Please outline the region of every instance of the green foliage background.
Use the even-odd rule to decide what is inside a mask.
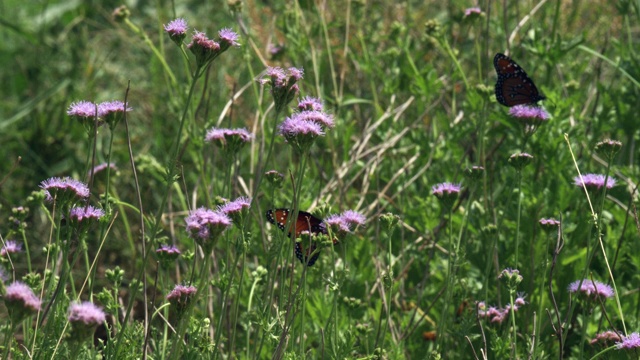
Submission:
[[[582,338],[613,327],[620,330],[622,312],[629,332],[639,329],[637,194],[640,115],[639,4],[632,1],[481,1],[482,16],[464,16],[464,10],[476,4],[468,1],[244,1],[236,13],[222,1],[128,2],[129,21],[141,31],[111,18],[117,2],[77,1],[21,2],[5,0],[0,10],[0,141],[4,160],[0,162],[0,234],[12,234],[11,208],[32,205],[27,231],[36,272],[44,271],[44,252],[51,225],[41,208],[25,201],[43,180],[56,175],[84,179],[91,147],[85,129],[65,112],[72,101],[122,100],[129,85],[128,103],[135,109],[127,119],[145,214],[154,215],[160,207],[165,172],[191,78],[180,52],[164,33],[163,25],[178,16],[187,19],[190,28],[213,34],[226,26],[241,34],[241,45],[218,58],[197,88],[180,163],[181,177],[164,212],[161,238],[195,251],[182,226],[187,212],[231,188],[231,194],[259,196],[250,221],[251,243],[240,294],[229,301],[241,304],[237,347],[223,352],[245,359],[244,335],[249,327],[272,338],[254,358],[270,358],[279,332],[263,315],[246,309],[252,271],[267,262],[273,232],[265,227],[264,210],[290,206],[292,174],[300,161],[279,138],[273,163],[261,164],[274,122],[269,91],[257,81],[267,66],[304,67],[301,94],[322,98],[338,124],[312,148],[302,190],[301,209],[331,207],[331,213],[353,208],[366,214],[369,223],[331,252],[325,248],[317,265],[308,269],[305,324],[296,323],[285,356],[317,358],[424,358],[436,345],[422,334],[436,329],[442,313],[450,223],[430,188],[444,181],[464,183],[461,200],[455,205],[451,226],[463,242],[450,312],[465,302],[468,306],[446,325],[447,358],[472,358],[470,342],[478,350],[483,344],[473,310],[476,300],[504,306],[509,296],[496,277],[502,269],[514,265],[518,196],[522,196],[519,269],[525,280],[519,286],[529,304],[519,310],[517,319],[523,355],[531,345],[534,358],[558,358],[555,311],[548,289],[550,259],[556,238],[540,231],[539,218],[561,218],[565,243],[555,265],[552,287],[559,310],[566,317],[569,301],[568,284],[583,275],[589,245],[594,247],[592,217],[583,191],[572,184],[577,173],[570,149],[582,173],[606,173],[608,162],[592,150],[597,142],[611,137],[624,143],[610,167],[619,184],[609,192],[601,215],[603,242],[620,298],[620,309],[612,298],[604,303],[611,325],[596,311],[596,320],[577,310],[567,324],[566,357],[592,356],[601,351]],[[120,266],[129,282],[142,262],[135,190],[123,128],[117,128],[112,156],[119,169],[111,185],[119,214],[99,255],[98,273]],[[526,143],[521,125],[493,98],[493,55],[508,52],[528,73],[548,99],[542,103],[552,116]],[[240,155],[230,184],[224,184],[224,156],[204,140],[205,130],[213,126],[246,127],[257,137]],[[285,188],[275,194],[248,194],[260,169],[285,173]],[[509,325],[483,324],[493,357],[509,357]],[[534,161],[523,170],[520,194],[515,170],[507,165],[510,154],[522,151],[534,155]],[[609,277],[602,252],[597,252],[587,274],[607,283]],[[401,226],[387,236],[377,217],[388,212],[401,216]],[[475,185],[463,179],[464,168],[483,165],[486,175]],[[175,74],[175,84],[141,34],[154,44]],[[109,137],[98,136],[96,163],[105,162]],[[231,243],[221,244],[215,264],[226,267],[222,259],[234,250]],[[191,267],[181,260],[171,278],[179,283]],[[213,289],[228,280],[223,273],[213,273]],[[26,273],[25,263],[14,264],[18,278]],[[283,47],[279,54],[270,53],[271,46]],[[207,301],[219,303],[215,290]],[[327,333],[335,324],[340,336]],[[306,338],[303,352],[299,348],[301,336]],[[296,280],[303,266],[295,264]],[[197,311],[207,315],[206,304]]]

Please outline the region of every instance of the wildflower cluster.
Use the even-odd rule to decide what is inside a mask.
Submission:
[[[303,70],[293,67],[289,68],[286,72],[284,69],[277,67],[269,67],[266,71],[266,77],[261,80],[261,84],[269,84],[271,87],[271,92],[273,96],[276,112],[278,114],[283,110],[288,103],[292,101],[299,92],[299,88],[296,83],[303,78]]]
[[[125,112],[129,112],[133,109],[127,105],[126,108],[124,102],[115,100],[116,101],[109,101],[98,104],[83,100],[71,104],[66,112],[70,116],[78,118],[88,128],[92,128],[94,124],[93,120],[97,115],[97,125],[100,126],[106,123],[113,129],[122,118],[123,120]]]
[[[82,200],[89,197],[89,187],[84,183],[69,177],[59,178],[54,177],[46,180],[41,183],[40,186],[45,192],[45,197],[47,201],[52,202],[55,198],[61,205],[67,205],[78,200]]]
[[[461,185],[447,182],[437,184],[432,187],[432,194],[435,195],[447,210],[451,208],[458,197],[461,190]]]
[[[295,113],[291,116],[286,118],[279,126],[278,130],[280,135],[284,137],[286,141],[296,148],[299,153],[306,153],[316,138],[320,136],[324,136],[324,129],[333,128],[335,124],[332,116],[322,111],[322,103],[317,99],[307,97],[300,102],[298,109],[305,109]]]
[[[253,139],[253,135],[244,128],[236,129],[217,128],[213,127],[206,132],[205,141],[213,143],[224,150],[227,155],[234,155],[247,143]]]
[[[578,280],[573,282],[569,285],[568,290],[571,293],[576,293],[577,295],[581,295],[589,299],[594,299],[598,297],[609,298],[614,296],[614,291],[612,287],[608,285],[598,281],[593,281],[589,279],[585,279],[581,281]]]
[[[231,218],[219,211],[215,211],[202,207],[195,210],[191,211],[185,220],[188,234],[194,240],[201,246],[202,246],[206,253],[210,253],[217,239],[232,223]]]
[[[358,226],[364,225],[366,220],[364,215],[356,211],[351,210],[347,210],[340,214],[334,214],[329,216],[325,219],[325,223],[333,229],[335,234],[342,235],[349,233],[352,233],[354,229]]]
[[[218,211],[225,214],[231,218],[233,222],[236,226],[242,226],[244,219],[248,213],[251,203],[251,199],[247,197],[240,197],[235,200],[228,202],[218,207],[217,210]]]
[[[240,46],[237,41],[239,37],[236,33],[229,29],[223,29],[218,32],[219,39],[216,41],[208,38],[204,32],[195,31],[191,41],[186,47],[195,55],[197,68],[201,69],[207,66],[221,54],[232,46]],[[176,34],[175,23],[171,33],[167,30],[170,37],[175,38]]]
[[[194,286],[176,285],[174,289],[165,297],[170,303],[172,308],[177,312],[178,318],[181,318],[182,316],[192,303],[192,301],[196,294],[197,290]]]
[[[605,175],[589,173],[574,177],[574,184],[581,187],[584,186],[587,190],[592,191],[598,191],[605,187],[608,189],[610,189],[615,186],[616,182],[615,178],[609,176],[606,180],[606,186],[605,183]]]
[[[72,303],[68,309],[68,319],[71,326],[71,331],[69,339],[76,342],[81,342],[90,339],[93,335],[97,327],[106,321],[106,317],[105,313],[101,308],[90,302],[83,302],[81,303]]]
[[[484,301],[483,302],[478,303],[478,316],[481,318],[487,318],[492,323],[502,323],[508,316],[511,312],[512,308],[510,304],[507,304],[504,308],[500,308],[493,306],[487,307]],[[518,311],[520,307],[526,304],[525,295],[519,292],[513,304],[513,311],[516,312]]]

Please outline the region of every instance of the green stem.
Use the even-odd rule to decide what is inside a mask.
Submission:
[[[520,169],[517,172],[517,191],[518,201],[517,218],[516,235],[515,244],[516,242],[515,253],[515,257],[514,268],[517,269],[518,267],[519,243],[520,241],[520,234],[521,214],[521,210],[522,200],[521,191],[522,175]]]

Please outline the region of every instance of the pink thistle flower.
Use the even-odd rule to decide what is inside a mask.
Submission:
[[[4,295],[4,301],[6,306],[9,311],[10,316],[14,323],[20,321],[25,317],[40,311],[41,307],[41,300],[37,297],[29,286],[21,282],[17,281],[6,287],[6,291]]]
[[[580,293],[586,296],[587,298],[601,296],[604,298],[609,298],[614,296],[614,291],[612,287],[608,285],[598,281],[593,281],[589,279],[584,279],[580,286],[580,280],[572,282],[568,287],[568,291],[572,293]]]
[[[68,319],[70,323],[75,324],[81,323],[88,327],[96,327],[102,324],[106,321],[106,317],[104,311],[99,307],[92,303],[87,301],[88,302],[77,303],[73,303],[69,306],[68,311]]]
[[[178,319],[182,316],[191,304],[193,299],[198,291],[194,286],[176,285],[174,289],[165,297],[177,312]]]
[[[182,40],[186,37],[186,34],[188,29],[186,19],[178,18],[164,25],[164,29],[172,40],[177,44],[180,45],[182,44]]]
[[[539,106],[523,105],[517,105],[509,108],[509,114],[514,117],[527,122],[543,122],[549,120],[551,116],[545,109]]]
[[[70,116],[74,116],[82,118],[90,118],[96,116],[96,106],[93,102],[83,100],[83,101],[74,102],[68,107],[67,114]]]
[[[236,46],[237,47],[241,45],[236,41],[239,39],[239,35],[230,29],[226,28],[223,29],[221,29],[218,33],[220,39],[220,43],[222,48],[225,49],[232,46]]]
[[[0,250],[0,257],[5,257],[8,255],[14,254],[18,253],[22,251],[22,244],[12,240],[7,240],[4,244],[4,245]]]
[[[599,190],[605,186],[605,175],[588,173],[581,176],[583,177],[578,176],[574,177],[574,185],[582,187],[583,185],[589,190]],[[616,179],[612,177],[608,177],[606,184],[606,188],[610,189],[616,185]]]
[[[54,195],[61,201],[65,202],[75,198],[85,199],[85,198],[89,197],[89,187],[84,183],[69,177],[59,178],[53,177],[41,182],[40,187],[45,190],[45,196],[47,201],[52,201]]]
[[[219,211],[214,211],[203,207],[198,209],[191,211],[185,220],[186,222],[186,227],[190,237],[196,241],[200,245],[208,252],[212,250],[215,240],[232,224],[232,220],[225,214]]]
[[[300,112],[305,111],[317,111],[319,112],[323,110],[323,104],[321,100],[313,97],[307,96],[299,101],[297,107]]]
[[[616,345],[617,349],[628,349],[628,350],[640,348],[640,334],[637,332],[635,332],[623,337],[621,342],[618,342]]]

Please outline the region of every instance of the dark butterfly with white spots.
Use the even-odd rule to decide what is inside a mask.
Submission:
[[[511,107],[518,105],[534,104],[541,100],[547,99],[539,91],[533,82],[528,76],[526,72],[514,61],[506,55],[499,53],[495,55],[493,63],[498,76],[495,86],[495,93],[497,101],[504,106]]]
[[[326,225],[323,220],[305,211],[298,211],[298,216],[295,221],[291,221],[291,229],[295,229],[295,238],[299,237],[303,232],[307,232],[311,234],[327,234],[327,230]],[[319,259],[319,252],[316,252],[317,246],[315,242],[311,243],[308,249],[305,250],[304,245],[300,242],[295,242],[295,255],[302,263],[311,266]],[[285,231],[287,219],[290,213],[290,209],[273,209],[266,212],[266,217],[269,222],[278,226],[281,230]],[[291,236],[291,231],[288,231],[288,235]]]

